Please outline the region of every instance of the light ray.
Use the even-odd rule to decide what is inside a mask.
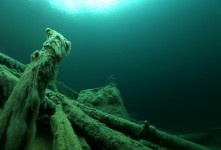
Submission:
[[[48,0],[48,1],[51,6],[52,7],[69,14],[76,14],[84,12],[101,13],[107,13],[117,8],[121,7],[126,4],[127,4],[132,1],[140,1],[138,0]]]

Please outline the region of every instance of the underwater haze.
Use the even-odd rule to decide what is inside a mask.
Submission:
[[[108,76],[114,76],[117,86],[121,92],[125,106],[129,114],[137,119],[147,120],[152,124],[160,128],[175,131],[196,130],[200,129],[221,127],[221,122],[220,118],[221,112],[221,0],[123,0],[89,1],[83,0],[81,3],[76,0],[66,0],[62,1],[56,0],[41,1],[33,0],[0,0],[0,52],[4,53],[26,64],[30,62],[30,54],[37,49],[41,49],[42,43],[46,40],[44,31],[47,27],[57,30],[71,41],[72,45],[72,49],[70,55],[64,59],[59,69],[58,80],[78,91],[85,89],[104,86],[109,83]]]

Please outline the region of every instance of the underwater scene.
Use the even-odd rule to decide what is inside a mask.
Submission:
[[[221,150],[221,0],[47,0],[43,1],[31,0],[0,0],[0,150]]]

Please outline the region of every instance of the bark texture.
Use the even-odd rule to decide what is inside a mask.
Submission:
[[[122,106],[122,111],[106,111],[101,104],[109,104],[108,108],[114,109],[115,103],[123,105],[122,99],[119,100],[116,95],[120,93],[112,84],[104,88],[98,88],[86,91],[82,91],[79,95],[73,90],[62,84],[59,84],[58,88],[53,88],[48,84],[55,81],[59,64],[63,57],[69,53],[71,45],[69,41],[65,39],[62,35],[55,31],[48,28],[46,29],[47,39],[43,45],[42,49],[34,52],[31,56],[32,60],[30,64],[26,66],[15,60],[3,54],[0,54],[0,143],[0,149],[7,150],[18,150],[23,149],[30,150],[35,148],[32,143],[36,132],[36,122],[42,127],[38,129],[51,130],[52,133],[51,144],[54,150],[88,150],[92,149],[111,150],[166,150],[174,149],[175,150],[210,150],[206,147],[195,143],[180,137],[166,133],[157,129],[146,121],[139,123],[132,122],[126,114],[126,110]],[[121,116],[116,114],[116,112],[121,112]],[[63,92],[59,91],[63,88]]]

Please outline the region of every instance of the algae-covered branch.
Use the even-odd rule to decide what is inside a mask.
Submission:
[[[120,93],[115,84],[111,84],[104,87],[84,90],[77,92],[61,83],[56,81],[56,77],[58,70],[58,66],[63,57],[70,53],[71,43],[59,33],[47,27],[46,31],[47,39],[40,50],[36,50],[31,56],[31,64],[25,65],[3,54],[0,54],[0,149],[5,150],[19,150],[23,149],[30,150],[75,150],[88,150],[92,149],[109,150],[168,150],[172,149],[177,150],[207,150],[211,149],[199,142],[198,144],[184,138],[161,131],[151,125],[146,120],[144,122],[130,118],[124,106]]]

